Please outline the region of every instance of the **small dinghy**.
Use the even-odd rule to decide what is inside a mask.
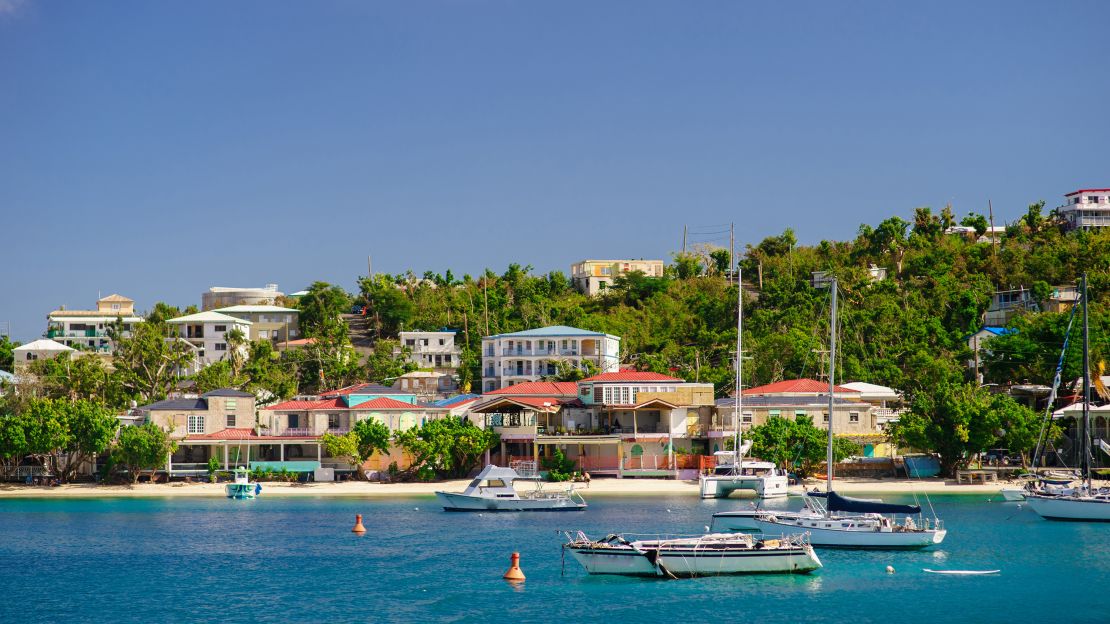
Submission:
[[[947,575],[991,575],[1000,573],[1000,569],[988,570],[941,570],[923,569],[923,571],[927,573]]]

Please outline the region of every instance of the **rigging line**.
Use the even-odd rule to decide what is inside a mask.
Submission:
[[[1061,382],[1062,372],[1070,340],[1072,327],[1079,305],[1074,305],[1072,309],[1065,335],[1064,343],[1059,357],[1053,381],[1053,385],[1048,399],[1046,405],[1045,417],[1042,422],[1037,445],[1033,459],[1033,466],[1035,469],[1042,450],[1042,448],[1052,410],[1052,406],[1055,401],[1058,388]]]

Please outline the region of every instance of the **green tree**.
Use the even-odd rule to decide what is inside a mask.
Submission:
[[[0,370],[10,372],[14,372],[14,361],[13,350],[21,345],[19,342],[11,342],[6,334],[0,337]]]
[[[222,388],[241,388],[247,379],[235,376],[231,363],[226,360],[221,360],[208,365],[201,369],[191,377],[196,384],[197,393],[205,393]]]
[[[299,318],[299,327],[305,336],[315,336],[320,333],[329,333],[335,323],[341,323],[340,315],[348,312],[352,306],[351,298],[341,287],[318,281],[314,283],[308,288],[307,293],[298,299],[297,306],[300,311]]]
[[[938,453],[943,475],[954,476],[956,470],[964,468],[973,456],[993,447],[1001,441],[1009,441],[1019,448],[1010,450],[1026,451],[1036,443],[1036,435],[1030,432],[1039,429],[1039,420],[1034,412],[1004,395],[992,395],[986,390],[973,385],[944,383],[928,391],[919,392],[914,399],[910,413],[903,415],[892,431],[892,438],[899,443],[916,449]]]
[[[827,431],[816,427],[810,417],[800,416],[793,420],[775,415],[762,425],[752,428],[746,436],[753,441],[751,454],[782,467],[790,467],[802,478],[814,473],[818,466],[826,460],[828,438]],[[834,436],[833,443],[834,461],[838,462],[860,452],[860,446],[852,441]]]
[[[15,477],[16,469],[31,452],[25,431],[26,425],[26,419],[21,416],[0,408],[0,474],[5,478]]]
[[[356,478],[362,478],[362,472],[361,467],[364,459],[360,453],[357,435],[352,431],[342,435],[326,433],[321,437],[321,442],[329,456],[342,460],[350,466],[354,473]]]
[[[25,407],[24,433],[28,444],[28,454],[36,457],[47,471],[56,476],[63,482],[72,481],[80,466],[106,450],[115,436],[119,423],[113,411],[100,403],[86,400],[71,401],[60,399],[31,399]]]
[[[156,324],[139,323],[134,325],[129,337],[122,336],[117,329],[110,330],[116,345],[113,360],[115,374],[126,391],[144,401],[156,401],[164,398],[177,382],[180,371],[187,369],[195,361],[195,350],[183,340],[167,338],[164,327]]]
[[[66,352],[55,357],[33,361],[29,367],[30,377],[38,387],[41,396],[72,400],[84,399],[100,401],[116,409],[121,409],[127,406],[131,397],[116,374],[104,364],[104,360],[93,354]]]
[[[390,443],[390,431],[386,425],[374,419],[366,419],[356,423],[352,430],[346,434],[338,435],[327,433],[321,439],[329,455],[342,459],[351,466],[357,478],[363,478],[361,467],[375,452],[382,453],[388,452]]]
[[[977,236],[981,236],[985,234],[989,226],[987,218],[980,214],[972,212],[961,220],[960,225],[974,228]]]
[[[177,450],[177,443],[168,436],[167,432],[153,422],[137,426],[127,426],[120,428],[117,440],[111,452],[114,461],[126,468],[132,483],[136,483],[142,471],[156,469],[165,465],[167,457]]]
[[[395,437],[397,444],[413,457],[412,470],[421,475],[433,474],[450,477],[464,477],[477,466],[484,452],[499,443],[499,436],[492,431],[478,428],[467,419],[451,417],[427,421],[423,426],[398,433]]]
[[[375,342],[373,350],[366,360],[366,373],[367,379],[374,380],[389,386],[390,381],[406,373],[417,370],[417,365],[408,360],[406,356],[410,350],[406,347],[402,348],[399,341],[390,339],[381,339]],[[395,350],[399,355],[394,355]]]

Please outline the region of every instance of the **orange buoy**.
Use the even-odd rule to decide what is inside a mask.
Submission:
[[[354,526],[351,530],[354,533],[358,534],[362,534],[366,532],[366,528],[364,526],[362,522],[362,514],[356,514],[356,522]]]
[[[511,555],[511,565],[507,572],[502,576],[506,580],[516,582],[521,582],[525,580],[525,576],[521,569],[519,564],[520,556],[518,552],[513,552]]]

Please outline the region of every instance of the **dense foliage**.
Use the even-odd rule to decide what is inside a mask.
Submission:
[[[500,443],[499,436],[494,431],[479,428],[467,419],[448,417],[442,419],[430,420],[419,427],[396,433],[395,442],[413,458],[411,469],[421,480],[428,480],[437,476],[454,477],[464,477],[477,467],[484,452]]]
[[[791,419],[773,415],[767,422],[751,429],[746,435],[752,442],[752,454],[766,461],[771,461],[781,467],[787,467],[800,477],[812,476],[820,464],[825,462],[827,454],[827,432],[816,427],[808,416]],[[841,461],[860,452],[860,446],[852,441],[834,436],[833,443],[834,461]]]

